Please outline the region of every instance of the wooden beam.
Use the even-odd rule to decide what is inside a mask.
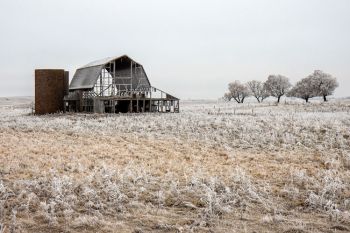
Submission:
[[[133,105],[132,100],[130,100],[129,108],[129,112],[132,113],[133,112],[133,108],[132,103]]]

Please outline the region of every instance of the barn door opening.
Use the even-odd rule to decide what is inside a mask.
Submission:
[[[128,100],[118,100],[116,103],[115,108],[115,112],[118,113],[125,113],[129,112],[129,107],[130,101]]]

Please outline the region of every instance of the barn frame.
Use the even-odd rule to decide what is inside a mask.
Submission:
[[[90,63],[80,68],[76,71],[69,87],[69,94],[64,97],[64,101],[65,111],[70,112],[84,112],[107,113],[128,113],[151,112],[170,112],[179,113],[179,99],[157,88],[152,87],[143,66],[126,55],[118,57],[107,58]]]

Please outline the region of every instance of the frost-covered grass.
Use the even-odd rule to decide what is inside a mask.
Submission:
[[[5,106],[0,109],[0,232],[160,232],[201,232],[205,231],[226,232],[336,232],[350,230],[350,100],[333,100],[327,103],[315,102],[304,104],[297,101],[290,101],[277,105],[272,102],[257,104],[252,102],[241,105],[214,101],[182,101],[181,114],[131,114],[109,115],[87,114],[59,114],[43,116],[32,116],[31,109],[24,106]]]
[[[75,134],[89,134],[110,135],[118,133],[129,133],[137,136],[155,139],[162,138],[182,140],[193,140],[204,141],[212,145],[218,145],[231,148],[260,148],[265,150],[284,149],[290,150],[295,148],[310,149],[349,149],[350,123],[350,101],[345,103],[335,102],[324,104],[275,106],[274,104],[254,104],[242,105],[210,102],[206,103],[185,103],[180,114],[131,114],[109,115],[83,114],[43,116],[39,117],[28,115],[32,111],[28,109],[25,116],[22,109],[15,110],[10,112],[4,111],[0,113],[2,128],[13,128],[23,130],[34,131],[38,130],[47,132],[54,131]]]

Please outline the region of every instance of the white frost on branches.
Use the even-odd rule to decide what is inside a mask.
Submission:
[[[248,85],[242,84],[238,81],[234,81],[228,85],[228,88],[229,92],[224,95],[225,99],[229,100],[233,99],[238,103],[243,103],[246,97],[250,96],[250,92],[247,86]]]
[[[265,88],[270,95],[277,98],[278,100],[277,102],[279,103],[282,96],[286,94],[291,87],[292,86],[290,83],[288,78],[284,76],[280,75],[270,75],[264,85],[266,87]]]
[[[247,84],[250,90],[252,95],[256,98],[259,103],[261,102],[268,97],[269,97],[269,94],[266,88],[265,83],[264,83],[260,81],[252,80],[254,81],[249,81]]]
[[[299,81],[292,89],[288,94],[288,96],[295,97],[303,99],[307,102],[308,102],[310,98],[316,97],[319,96],[323,97],[324,101],[327,101],[327,96],[332,95],[334,91],[338,85],[336,78],[330,75],[319,70],[315,70],[314,73]]]

